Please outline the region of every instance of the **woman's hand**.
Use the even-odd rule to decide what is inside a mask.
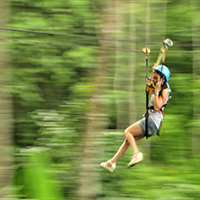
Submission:
[[[152,68],[152,73],[150,77],[150,81],[148,78],[147,83],[149,83],[153,84],[154,75],[154,72],[155,68],[159,65],[155,64],[154,65]]]
[[[155,93],[158,93],[160,89],[163,82],[164,78],[160,78],[160,79],[156,84],[155,89]]]
[[[155,69],[156,69],[158,65],[154,63],[154,66],[152,67],[152,71],[153,73]]]

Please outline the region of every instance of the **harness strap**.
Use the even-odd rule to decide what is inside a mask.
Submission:
[[[162,108],[163,108],[168,104],[164,104],[160,110],[162,113],[164,117],[165,115]],[[154,106],[150,106],[149,108],[148,106],[148,111],[150,109],[154,110]]]

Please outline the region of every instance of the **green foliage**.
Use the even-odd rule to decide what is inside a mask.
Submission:
[[[39,148],[33,147],[35,148],[32,148],[21,150],[20,154],[18,154],[18,160],[23,158],[23,162],[27,164],[17,168],[15,177],[16,187],[19,188],[17,192],[17,195],[21,198],[29,199],[52,200],[59,198],[59,199],[63,199],[62,195],[60,193],[59,189],[59,184],[54,180],[53,179],[52,173],[49,167],[50,166],[50,162],[49,157],[45,149]]]
[[[123,120],[127,121],[131,112],[128,106],[130,91],[130,59],[132,53],[122,52],[106,54],[106,63],[101,56],[103,52],[88,47],[101,45],[100,41],[86,38],[69,37],[21,32],[9,32],[7,36],[11,38],[7,43],[10,49],[12,81],[9,90],[13,98],[13,111],[14,121],[13,128],[16,157],[15,183],[19,199],[57,200],[66,199],[74,200],[76,198],[81,171],[80,166],[83,152],[87,150],[83,145],[91,102],[91,97],[98,88],[94,83],[97,77],[96,70],[105,64],[110,67],[106,69],[107,77],[102,77],[100,84],[104,84],[106,88],[103,94],[96,97],[98,101],[104,104],[107,108],[101,118],[107,122],[106,133],[94,133],[103,150],[97,149],[102,160],[110,159],[117,150],[124,138],[123,131],[116,130],[118,121],[117,117],[119,113],[123,113]],[[172,96],[165,110],[166,115],[164,119],[162,136],[153,136],[149,143],[150,149],[144,143],[139,143],[139,148],[146,153],[144,162],[131,169],[125,169],[132,153],[130,149],[117,164],[117,169],[112,175],[94,165],[94,167],[100,178],[99,200],[108,199],[184,199],[200,199],[199,186],[199,176],[196,167],[199,163],[199,157],[194,146],[199,142],[199,115],[194,117],[195,110],[194,105],[199,110],[199,75],[194,74],[193,63],[193,54],[179,53],[172,53],[169,49],[166,62],[171,71],[170,83]],[[38,31],[95,36],[101,35],[101,28],[108,24],[102,24],[113,20],[113,26],[117,26],[112,18],[102,19],[100,14],[107,10],[106,6],[117,4],[117,2],[107,1],[108,5],[101,1],[77,0],[47,0],[43,1],[33,0],[9,0],[11,11],[8,22],[8,27]],[[146,2],[124,2],[122,7],[123,19],[123,29],[121,38],[128,39],[130,35],[131,26],[134,26],[134,40],[138,40],[134,47],[137,51],[142,49],[148,34],[149,39],[161,43],[157,38],[164,34],[175,42],[171,50],[176,51],[196,50],[192,45],[198,36],[197,29],[199,22],[194,16],[198,16],[199,4],[194,0],[191,5],[188,1],[162,1],[154,0],[149,3],[151,10],[148,24],[152,26],[147,34],[146,17]],[[145,108],[144,84],[145,80],[145,62],[142,54],[138,53],[134,58],[135,70],[133,74],[134,94],[137,110],[134,114],[137,119],[141,118]],[[166,20],[160,18],[161,6],[166,3],[167,12]],[[120,48],[128,49],[131,44],[120,43]],[[135,22],[131,25],[130,12],[134,12]],[[149,62],[154,63],[157,55],[152,53]],[[161,45],[152,45],[152,50],[158,50]],[[166,35],[164,29],[159,27],[166,23]],[[78,47],[74,45],[84,45],[89,48]],[[116,82],[119,89],[114,91]],[[73,46],[65,46],[61,44],[70,44]],[[105,45],[112,46],[110,42]],[[105,83],[105,79],[111,81]],[[116,104],[120,102],[120,107]],[[117,33],[113,37],[117,37]]]

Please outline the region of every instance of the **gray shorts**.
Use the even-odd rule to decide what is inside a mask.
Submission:
[[[148,136],[150,136],[154,135],[157,131],[158,129],[153,121],[149,116],[148,118]],[[144,118],[140,120],[140,125],[143,133],[145,136],[145,118]]]

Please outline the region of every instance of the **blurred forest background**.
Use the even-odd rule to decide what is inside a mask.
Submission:
[[[41,33],[14,31],[0,29],[1,60],[0,71],[1,90],[0,118],[1,122],[0,135],[0,195],[2,200],[17,200],[21,199],[38,200],[124,200],[133,199],[142,200],[146,199],[159,200],[177,199],[184,200],[195,200],[200,199],[200,66],[200,0],[194,0],[122,0],[44,0],[1,0],[0,21],[0,27],[43,32]],[[126,167],[132,156],[130,148],[117,164],[117,168],[113,174],[99,167],[100,162],[105,161],[115,154],[124,139],[123,129],[141,118],[145,111],[145,59],[141,49],[148,46],[152,51],[149,56],[149,76],[163,41],[166,37],[173,40],[174,46],[169,48],[165,64],[171,69],[171,76],[169,82],[172,90],[171,97],[165,112],[162,135],[139,141],[138,146],[145,158],[143,162],[130,169]]]

